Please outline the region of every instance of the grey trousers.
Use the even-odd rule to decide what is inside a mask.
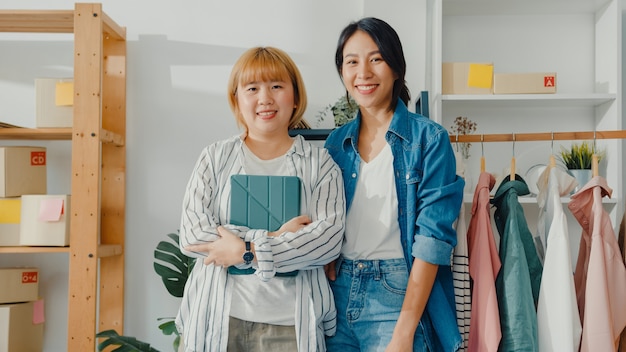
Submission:
[[[297,351],[297,342],[294,326],[284,326],[244,321],[236,318],[230,317],[229,321],[228,352],[293,352]],[[178,352],[184,352],[185,348],[182,337]]]

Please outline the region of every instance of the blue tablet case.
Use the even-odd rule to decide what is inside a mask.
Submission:
[[[246,226],[252,229],[265,229],[271,231],[276,231],[286,222],[300,213],[300,179],[295,176],[240,175],[231,175],[230,224]]]
[[[300,215],[300,179],[295,176],[240,175],[231,175],[230,223],[234,225],[246,226],[252,229],[265,229],[271,231],[276,231],[286,222],[296,216]],[[232,266],[227,269],[230,274],[241,275],[253,274],[255,269],[240,269]],[[297,271],[286,273],[277,273],[276,276],[292,276],[297,275]]]

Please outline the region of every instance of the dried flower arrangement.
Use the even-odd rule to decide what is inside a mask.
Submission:
[[[459,116],[455,118],[455,119],[450,131],[454,135],[465,135],[473,133],[477,130],[477,123],[471,120],[466,117]],[[470,155],[469,150],[471,146],[471,143],[461,143],[460,146],[462,155],[464,159],[468,159]]]

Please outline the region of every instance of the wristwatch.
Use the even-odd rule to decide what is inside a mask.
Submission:
[[[246,241],[245,244],[245,248],[246,252],[244,252],[243,256],[243,260],[246,265],[247,265],[251,264],[254,258],[254,254],[251,251],[251,245],[249,241]]]

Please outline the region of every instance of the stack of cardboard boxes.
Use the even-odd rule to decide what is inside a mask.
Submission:
[[[43,300],[39,299],[39,272],[37,268],[0,268],[0,316],[0,352],[39,352],[43,350],[44,309]]]
[[[29,146],[0,146],[0,246],[69,246],[69,219],[70,195],[47,195],[47,179],[46,148]],[[42,351],[43,345],[43,325],[44,319],[43,300],[39,299],[39,270],[35,268],[13,268],[0,268],[0,352],[19,352]]]
[[[447,62],[442,66],[442,94],[446,95],[459,94],[463,95],[480,94],[545,94],[556,93],[556,72],[505,73],[494,72],[494,63]]]
[[[0,147],[0,246],[69,246],[69,221],[70,195],[46,195],[47,184],[46,147],[17,146]]]

